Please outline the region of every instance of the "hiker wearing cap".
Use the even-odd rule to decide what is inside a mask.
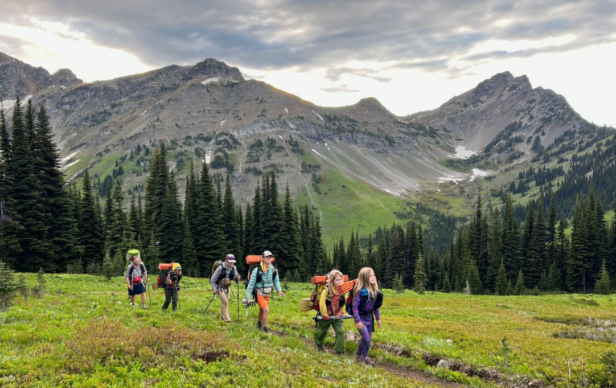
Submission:
[[[345,308],[345,301],[344,294],[337,294],[336,287],[342,284],[344,280],[343,275],[339,270],[332,270],[329,274],[327,284],[323,289],[319,297],[319,313],[323,319],[318,321],[314,335],[315,343],[319,351],[324,352],[324,340],[331,325],[334,329],[335,335],[335,353],[341,356],[344,352],[344,333],[342,316],[344,315]]]
[[[165,301],[162,307],[162,310],[166,310],[172,301],[172,311],[176,311],[179,297],[178,295],[179,287],[179,283],[182,278],[182,270],[179,265],[171,268],[173,269],[169,271],[164,281]]]
[[[213,293],[218,295],[221,301],[221,319],[230,324],[231,320],[228,306],[230,287],[234,279],[238,283],[240,276],[235,265],[236,261],[233,254],[228,254],[222,264],[218,266],[212,275],[210,281]]]
[[[253,295],[253,291],[257,290],[255,297],[260,309],[258,317],[257,328],[262,330],[268,333],[269,309],[268,304],[274,287],[280,296],[284,298],[284,293],[282,292],[277,271],[272,264],[273,254],[267,250],[263,252],[261,263],[254,269],[250,275],[250,280],[247,286],[245,300],[250,300]]]
[[[125,277],[128,288],[128,292],[131,301],[131,305],[135,305],[135,295],[141,295],[142,308],[147,308],[145,301],[145,297],[146,289],[144,279],[149,282],[148,274],[144,264],[141,262],[139,254],[131,257],[131,264],[127,267]]]

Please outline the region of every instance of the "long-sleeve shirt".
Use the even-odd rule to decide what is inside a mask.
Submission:
[[[367,289],[363,289],[354,296],[352,307],[352,311],[355,322],[366,321],[372,319],[373,312],[377,321],[380,321],[380,309],[374,309],[375,298],[376,296],[370,295]],[[363,306],[361,302],[363,293],[364,297],[367,301]]]
[[[320,295],[319,304],[319,308],[321,316],[326,317],[331,317],[337,315],[340,311],[344,311],[345,302],[345,298],[341,295],[333,295],[331,300],[328,304],[328,287],[325,287],[322,291]],[[337,304],[332,300],[338,297],[339,301],[337,308],[333,305]]]
[[[210,284],[213,290],[218,290],[221,288],[219,284],[221,279],[222,280],[225,278],[230,280],[235,280],[237,273],[237,268],[234,269],[235,266],[224,261],[220,266],[217,267],[210,280]],[[225,277],[223,278],[220,278],[223,266],[225,266]]]
[[[252,298],[252,293],[255,288],[257,289],[268,288],[274,287],[278,292],[281,292],[281,288],[279,280],[279,274],[274,279],[274,268],[271,264],[267,272],[263,271],[262,276],[262,281],[257,283],[257,274],[259,267],[255,267],[251,275],[249,283],[246,289],[246,299],[248,300]]]

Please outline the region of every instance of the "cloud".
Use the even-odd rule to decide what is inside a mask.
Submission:
[[[349,89],[347,85],[341,85],[337,87],[323,88],[319,90],[324,91],[330,93],[337,93],[341,92],[346,93],[357,93],[361,91],[357,89]]]
[[[375,80],[379,82],[390,82],[391,78],[386,77],[378,76],[379,71],[377,70],[365,68],[360,69],[356,69],[345,67],[341,67],[337,68],[331,68],[326,71],[325,77],[335,82],[339,80],[341,76],[347,74],[360,77],[369,78]]]
[[[356,0],[323,1],[313,0],[211,0],[206,2],[195,0],[128,2],[121,0],[32,0],[25,2],[3,2],[0,6],[0,22],[23,25],[36,26],[36,20],[66,24],[73,31],[84,35],[98,45],[133,53],[145,64],[158,67],[174,63],[183,65],[192,64],[211,56],[235,66],[266,70],[289,68],[328,68],[327,77],[335,82],[345,73],[389,83],[390,79],[371,69],[349,69],[347,63],[351,61],[370,62],[386,62],[402,69],[414,68],[424,71],[448,71],[452,77],[459,71],[451,59],[496,59],[508,56],[527,56],[592,46],[602,42],[614,40],[613,33],[616,29],[616,2],[608,0],[580,1],[565,0],[519,1],[499,0],[438,0],[434,1]],[[488,41],[538,40],[563,35],[574,35],[576,44],[518,50],[514,53],[507,50],[490,50],[478,54],[472,50]]]

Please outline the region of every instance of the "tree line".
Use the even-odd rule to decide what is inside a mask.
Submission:
[[[24,113],[21,102],[17,100],[12,117],[12,136],[9,135],[4,111],[0,111],[0,260],[19,272],[34,272],[41,268],[46,272],[120,272],[124,267],[124,255],[129,248],[140,249],[145,261],[153,267],[159,260],[173,260],[181,262],[185,273],[191,276],[209,276],[213,262],[232,252],[238,259],[239,270],[245,270],[244,255],[257,254],[267,249],[275,253],[277,266],[282,276],[294,280],[305,280],[328,266],[329,259],[322,242],[320,221],[307,206],[297,209],[292,204],[288,185],[283,200],[279,200],[278,187],[274,173],[266,174],[257,186],[253,202],[243,207],[234,200],[229,175],[211,174],[205,162],[197,175],[192,164],[186,179],[186,193],[184,204],[179,200],[177,184],[168,166],[164,143],[155,149],[143,196],[131,194],[128,209],[120,177],[113,184],[106,181],[104,191],[107,195],[102,199],[93,185],[87,168],[82,172],[83,180],[80,189],[75,181],[65,184],[47,113],[43,105],[36,111],[30,100]]]

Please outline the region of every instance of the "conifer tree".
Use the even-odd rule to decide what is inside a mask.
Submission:
[[[547,233],[546,250],[547,262],[554,262],[556,259],[557,248],[556,239],[556,225],[557,219],[555,197],[554,193],[551,193],[550,200],[548,220]]]
[[[378,242],[378,246],[376,254],[377,260],[378,265],[374,269],[377,279],[384,279],[387,260],[388,256],[388,250],[386,242],[386,238],[383,233],[381,233]],[[349,274],[349,276],[355,276],[355,274]]]
[[[414,276],[413,281],[413,289],[418,293],[422,294],[425,292],[428,278],[425,272],[425,263],[423,257],[420,252],[417,260],[415,264]]]
[[[359,273],[360,269],[362,268],[361,263],[361,254],[358,240],[357,235],[352,232],[347,252],[348,272],[351,273]]]
[[[16,218],[12,197],[11,189],[13,182],[13,178],[11,172],[12,149],[5,118],[4,111],[0,108],[0,260],[12,267],[14,264],[14,259],[21,251],[21,245],[18,236],[18,232],[21,227]]]
[[[265,238],[265,246],[262,248],[272,251],[277,258],[277,264],[283,275],[288,265],[286,262],[287,258],[281,255],[282,247],[282,240],[281,233],[283,221],[283,214],[282,207],[278,200],[278,190],[274,172],[272,171],[268,179],[266,174],[264,189],[267,193],[264,197],[265,214],[262,220],[263,230]]]
[[[514,289],[513,292],[514,295],[520,295],[524,294],[526,290],[523,272],[520,268],[518,275],[516,284]]]
[[[233,198],[229,174],[227,174],[225,181],[225,189],[222,208],[222,215],[226,240],[227,249],[237,257],[238,259],[242,257],[240,241],[240,226],[238,220],[238,216],[236,213],[235,202]]]
[[[501,266],[505,267],[501,255],[501,249],[502,239],[500,227],[500,214],[497,208],[493,216],[491,227],[489,231],[489,257],[490,261],[486,279],[485,280],[486,289],[493,289],[497,293],[495,284]],[[506,273],[505,276],[505,283],[501,286],[506,287]]]
[[[174,179],[169,179],[167,183],[167,189],[160,215],[158,218],[157,225],[163,233],[160,234],[159,241],[159,250],[160,258],[165,261],[178,261],[182,252],[184,243],[184,225],[181,208],[177,192],[177,186]]]
[[[257,253],[251,249],[256,244],[253,244],[252,239],[252,228],[254,223],[253,220],[253,212],[252,208],[250,204],[246,204],[245,213],[244,226],[243,235],[244,233],[242,250],[245,256]]]
[[[513,212],[513,208],[511,194],[509,193],[506,200],[503,224],[502,245],[502,257],[508,276],[510,279],[517,275],[517,273],[520,268],[518,252],[519,251],[518,238],[515,225],[516,223]]]
[[[610,294],[611,292],[610,278],[606,266],[605,260],[604,260],[601,267],[600,276],[595,286],[595,293],[600,294]]]
[[[339,245],[338,243],[337,257],[335,260],[337,263],[339,270],[345,274],[349,274],[353,273],[350,269],[345,249],[344,237],[345,236],[341,235]],[[348,276],[354,276],[353,274]]]
[[[470,286],[473,294],[479,295],[484,293],[484,289],[479,273],[477,266],[474,260],[471,260],[468,266],[467,279]]]
[[[571,245],[570,252],[567,263],[567,286],[569,291],[576,292],[581,291],[585,293],[589,284],[589,272],[591,265],[588,234],[588,229],[586,223],[586,210],[582,201],[578,199],[575,207],[575,211],[573,219],[573,229],[571,237]]]
[[[286,185],[283,213],[283,222],[281,232],[281,256],[286,258],[286,268],[290,271],[305,271],[303,259],[299,254],[299,246],[298,223],[296,215],[293,206],[288,184]]]
[[[83,247],[84,266],[90,263],[98,263],[102,262],[102,257],[104,249],[104,241],[102,225],[100,223],[100,217],[95,200],[92,194],[92,189],[87,168],[84,172],[83,184],[82,188],[83,192],[82,204],[80,213],[81,217],[79,221],[79,231],[80,243]]]
[[[443,284],[441,288],[441,292],[448,293],[450,293],[452,290],[451,285],[448,274],[445,274],[444,277]]]
[[[404,280],[405,276],[405,271],[403,271],[405,250],[404,247],[404,235],[401,227],[394,225],[392,228],[392,232],[389,250],[389,256],[387,259],[386,274],[384,284],[385,287],[391,287],[396,276],[400,275]]]
[[[532,230],[532,234],[528,249],[528,254],[525,268],[526,276],[525,280],[528,287],[533,288],[538,285],[542,274],[547,270],[546,261],[546,235],[543,214],[543,200],[540,200],[538,206],[539,206]]]
[[[262,248],[266,245],[263,238],[264,234],[262,229],[263,211],[263,202],[261,198],[261,191],[258,183],[254,197],[252,211],[252,222],[250,225],[250,238],[249,240],[251,244],[249,250],[254,253],[258,253],[263,252],[264,248]]]
[[[183,273],[189,276],[197,277],[200,275],[198,271],[197,260],[197,254],[193,244],[193,240],[190,229],[190,226],[187,218],[185,216],[183,224],[183,239],[181,259],[182,259]]]
[[[504,264],[504,263],[501,259],[501,263],[496,277],[494,288],[495,293],[498,295],[506,295],[507,293],[507,285],[508,281]]]

